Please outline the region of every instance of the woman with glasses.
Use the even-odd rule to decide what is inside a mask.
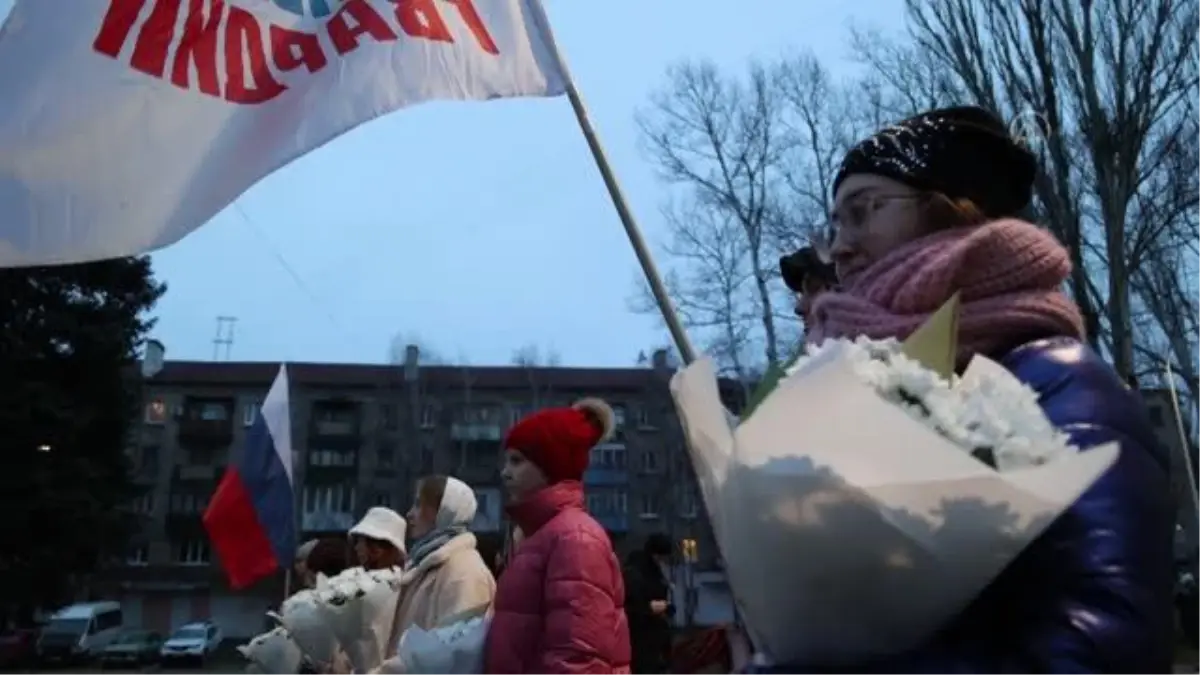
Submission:
[[[1045,415],[1081,449],[1117,442],[1121,452],[1115,465],[1004,570],[965,611],[927,643],[880,662],[849,664],[788,664],[778,672],[1091,672],[1170,672],[1172,661],[1172,509],[1165,452],[1159,447],[1140,399],[1086,343],[1080,311],[1062,288],[1071,271],[1071,253],[1049,232],[1025,220],[1037,169],[1035,157],[1009,135],[1004,124],[982,108],[963,107],[930,111],[886,128],[849,150],[835,179],[830,252],[841,289],[825,292],[812,303],[806,339],[816,343],[828,338],[905,338],[958,291],[961,301],[957,360],[960,370],[977,353],[995,360],[1037,392]]]

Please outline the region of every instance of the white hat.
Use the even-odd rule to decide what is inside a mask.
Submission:
[[[310,539],[298,547],[296,554],[296,560],[300,562],[306,562],[308,557],[314,549],[319,540],[315,539]]]
[[[407,525],[406,519],[390,508],[376,506],[369,509],[361,520],[348,531],[350,536],[358,535],[373,539],[387,542],[392,544],[402,553],[406,552],[405,540]]]

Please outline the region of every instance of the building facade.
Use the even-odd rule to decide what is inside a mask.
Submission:
[[[480,506],[474,528],[486,557],[500,551],[506,530],[500,476],[502,435],[515,420],[537,408],[567,404],[584,396],[600,396],[613,406],[618,423],[615,438],[595,448],[585,480],[588,510],[608,529],[622,554],[654,532],[664,532],[696,554],[695,568],[713,578],[719,562],[668,389],[671,371],[662,352],[647,367],[611,369],[421,365],[418,349],[409,346],[404,365],[289,364],[294,479],[300,540],[323,534],[342,536],[370,506],[384,505],[406,513],[418,478],[433,473],[455,475],[475,488]],[[159,373],[143,381],[143,413],[129,453],[137,481],[147,490],[133,507],[144,525],[126,562],[103,575],[100,591],[124,602],[127,624],[164,631],[190,620],[213,618],[229,637],[246,638],[264,629],[264,612],[286,593],[283,575],[236,593],[227,587],[200,520],[226,465],[235,459],[279,366],[273,363],[166,361]],[[724,582],[719,571],[713,584]]]

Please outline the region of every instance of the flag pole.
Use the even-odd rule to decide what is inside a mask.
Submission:
[[[550,29],[548,18],[540,2],[534,2],[534,16],[541,25],[543,35],[556,60],[565,83],[566,94],[584,137],[640,265],[652,294],[684,364],[692,363],[697,356],[671,300],[640,229],[633,215],[589,116],[584,103]]]

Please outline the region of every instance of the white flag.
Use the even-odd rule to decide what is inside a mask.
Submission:
[[[539,0],[17,0],[0,34],[0,267],[79,262],[142,253],[168,245],[192,232],[267,174],[360,124],[397,109],[430,100],[470,100],[563,94],[566,80]]]

